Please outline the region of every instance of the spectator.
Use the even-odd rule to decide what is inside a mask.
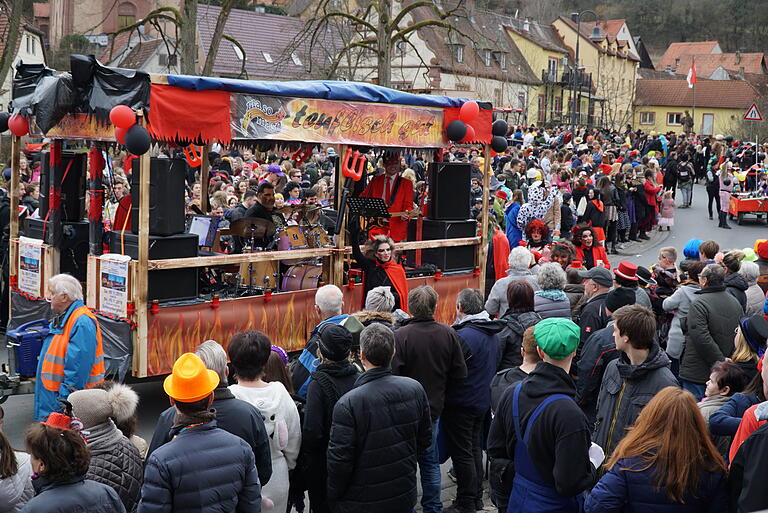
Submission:
[[[520,353],[522,357],[522,363],[518,366],[498,371],[491,382],[491,407],[492,415],[496,414],[499,402],[502,394],[509,386],[525,379],[541,360],[536,350],[536,344],[534,334],[535,324],[525,329],[522,338],[522,344],[520,348]]]
[[[734,250],[726,253],[723,257],[722,263],[725,269],[725,277],[724,282],[727,292],[737,299],[742,308],[742,312],[746,312],[747,302],[746,292],[748,288],[748,283],[744,276],[739,273],[741,266],[741,261],[744,257],[744,253],[738,250]]]
[[[615,346],[620,353],[618,358],[608,363],[598,397],[596,424],[593,440],[610,456],[618,443],[624,437],[626,428],[632,426],[641,410],[654,395],[667,386],[679,386],[677,381],[669,368],[670,360],[655,341],[656,323],[653,312],[642,306],[636,304],[622,307],[613,312]]]
[[[507,290],[507,302],[509,306],[506,312],[501,318],[504,324],[502,331],[498,335],[498,339],[500,351],[500,356],[497,367],[501,370],[521,365],[522,361],[520,350],[523,334],[527,328],[534,325],[541,320],[541,316],[534,311],[534,290],[527,281],[521,280],[510,283]]]
[[[683,351],[685,336],[688,330],[687,317],[691,303],[696,299],[695,293],[701,290],[699,283],[699,275],[705,266],[704,262],[694,261],[687,266],[687,279],[681,283],[670,297],[664,299],[662,305],[664,311],[674,313],[668,334],[666,351],[671,360],[671,368],[676,377],[679,373],[680,361]]]
[[[229,387],[234,396],[247,402],[258,408],[262,416],[269,439],[272,461],[272,479],[263,487],[262,495],[272,500],[276,512],[287,511],[289,485],[289,471],[295,467],[301,443],[301,428],[297,406],[281,381],[264,382],[264,370],[271,353],[271,342],[264,333],[257,331],[249,331],[234,336],[228,347],[228,352],[238,383]]]
[[[393,375],[390,366],[396,348],[392,331],[376,323],[365,328],[361,334],[361,358],[366,371],[356,382],[356,387],[341,398],[334,408],[328,450],[328,500],[332,511],[336,513],[386,513],[411,511],[416,503],[416,462],[435,444],[432,434],[429,402],[422,386],[412,379]],[[409,297],[409,306],[421,306],[419,301]]]
[[[699,246],[699,260],[706,264],[710,264],[715,263],[715,257],[720,250],[720,246],[716,241],[712,240],[708,240],[703,242]]]
[[[214,371],[219,377],[219,385],[213,390],[214,399],[211,406],[216,412],[216,421],[217,427],[237,436],[246,442],[251,448],[254,456],[260,483],[262,487],[268,483],[272,474],[270,443],[260,411],[255,406],[236,398],[228,388],[229,369],[227,365],[227,353],[221,345],[211,339],[200,345],[195,353],[204,363],[207,369]],[[149,454],[175,438],[180,432],[180,426],[175,426],[176,408],[172,405],[159,416],[150,445]]]
[[[34,490],[31,478],[32,471],[29,453],[18,451],[14,451],[10,442],[0,428],[0,502],[3,506],[3,511],[10,513],[18,513],[21,509],[34,495]],[[4,416],[4,411],[0,406],[0,425]]]
[[[700,261],[700,255],[699,250],[700,246],[703,241],[699,239],[694,238],[689,240],[684,247],[683,252],[683,256],[685,257],[681,262],[679,267],[682,272],[687,272],[689,266],[692,262],[696,262]]]
[[[751,317],[743,317],[735,331],[734,344],[734,351],[731,357],[732,361],[746,374],[748,381],[754,378],[758,371],[758,364],[760,359],[760,355],[765,351],[766,345],[766,337],[768,337],[768,320],[763,315],[759,314]]]
[[[608,319],[604,310],[604,303],[613,283],[613,279],[610,271],[602,267],[594,267],[586,271],[580,270],[578,275],[584,280],[585,294],[587,300],[581,307],[579,315],[580,335],[580,345],[584,343],[590,335],[603,328],[607,325]]]
[[[86,511],[90,513],[125,513],[125,509],[116,492],[110,486],[84,478],[89,468],[90,454],[80,431],[72,430],[78,428],[77,419],[73,419],[70,412],[64,414],[53,411],[44,422],[31,424],[27,429],[25,437],[26,452],[30,455],[31,467],[36,495],[21,509],[19,513],[80,513]]]
[[[593,228],[587,225],[581,225],[576,228],[573,238],[573,242],[576,252],[575,258],[582,261],[585,268],[590,269],[596,266],[603,267],[610,269],[610,263],[605,249],[597,239]]]
[[[456,312],[457,320],[453,327],[461,340],[467,369],[467,378],[461,382],[451,382],[446,393],[446,402],[442,419],[448,451],[452,460],[457,481],[456,503],[443,511],[457,513],[474,512],[482,507],[482,483],[484,471],[482,459],[482,449],[483,427],[490,408],[491,394],[490,385],[496,371],[499,345],[498,334],[504,325],[502,321],[490,319],[488,313],[483,310],[483,300],[481,292],[476,289],[464,289],[458,293]]]
[[[125,410],[135,409],[138,399],[137,394],[127,386],[116,384],[108,390],[98,389],[75,391],[69,397],[75,417],[79,419],[87,433],[87,444],[91,457],[86,478],[108,485],[116,491],[128,513],[135,512],[139,501],[143,474],[143,462],[138,450],[116,427],[112,418],[125,416]]]
[[[419,460],[422,488],[422,498],[421,503],[424,511],[428,513],[440,512],[442,508],[440,497],[440,471],[436,446],[437,422],[443,411],[446,391],[451,381],[462,380],[467,377],[467,370],[459,337],[451,328],[434,320],[434,315],[439,295],[430,286],[419,286],[408,293],[408,304],[413,317],[404,321],[403,326],[395,332],[395,354],[392,360],[392,374],[413,378],[423,386],[429,401],[432,425],[432,442],[428,449],[420,455]]]
[[[737,300],[725,291],[724,281],[725,273],[723,267],[717,264],[708,264],[700,274],[699,279],[702,290],[696,292],[697,298],[690,305],[687,320],[688,331],[686,335],[680,370],[680,379],[682,386],[693,393],[694,397],[700,400],[703,396],[711,367],[717,362],[732,354],[734,348],[733,335],[743,311]]]
[[[111,417],[116,426],[126,438],[130,440],[132,444],[136,446],[143,462],[146,458],[148,453],[149,446],[147,441],[135,434],[138,428],[138,415],[137,411],[138,403],[138,395],[131,390],[131,393],[135,396],[136,400],[126,404],[128,407],[117,411],[118,416]],[[108,379],[93,388],[108,390],[115,386],[124,386]]]
[[[321,327],[318,354],[320,363],[312,375],[313,379],[308,388],[302,432],[302,452],[306,455],[307,465],[305,473],[308,478],[308,491],[312,512],[331,513],[327,500],[327,466],[326,453],[328,448],[333,412],[335,406],[341,397],[354,388],[358,374],[357,370],[348,359],[352,345],[352,336],[349,331],[339,325],[327,324]]]
[[[734,394],[742,391],[748,382],[747,377],[741,369],[732,362],[723,361],[715,363],[706,386],[705,397],[697,404],[708,427],[711,415],[727,403]],[[731,441],[731,436],[712,436],[712,440],[721,456],[726,459]]]
[[[614,271],[614,285],[617,287],[624,287],[632,290],[636,296],[636,303],[649,309],[653,308],[649,297],[645,290],[639,287],[638,268],[636,264],[626,261],[621,261],[619,265]]]
[[[583,281],[579,274],[578,269],[568,267],[570,268],[565,269],[566,275],[566,284],[564,291],[569,300],[572,318],[576,322],[578,323],[578,311],[581,307],[582,302],[585,298],[585,289]]]
[[[539,289],[536,277],[530,270],[533,258],[529,250],[524,247],[519,246],[512,249],[508,258],[509,268],[507,272],[507,276],[497,281],[493,286],[485,304],[485,310],[491,315],[497,315],[501,316],[505,314],[508,308],[507,299],[507,290],[510,283],[520,280],[524,280],[528,282],[535,291]]]
[[[509,496],[508,511],[579,511],[578,496],[595,482],[596,471],[589,458],[590,439],[587,419],[574,401],[575,387],[569,373],[570,365],[579,341],[579,327],[571,321],[560,317],[541,320],[534,329],[537,351],[542,360],[524,381],[506,390],[501,399],[496,417],[492,420],[488,441],[488,455],[492,459],[514,460],[514,476],[508,471],[499,477],[512,490]]]
[[[408,314],[399,309],[395,310],[395,299],[389,287],[385,286],[380,286],[372,289],[367,293],[364,310],[352,314],[364,327],[374,323],[380,323],[393,330],[398,327],[404,319],[408,318]]]
[[[722,512],[727,510],[726,467],[710,440],[703,420],[690,393],[675,386],[670,386],[661,390],[640,413],[635,426],[619,444],[605,466],[608,471],[599,481],[586,500],[585,513],[617,513],[627,511],[660,512],[674,511],[695,513],[704,512]]]
[[[766,294],[763,291],[758,284],[758,279],[760,275],[759,265],[754,262],[742,261],[739,272],[746,280],[748,287],[746,291],[746,304],[745,315],[750,316],[755,315],[762,312]]]
[[[561,317],[571,320],[570,302],[564,291],[566,279],[565,273],[559,264],[551,262],[542,265],[537,276],[537,282],[540,289],[534,293],[534,310],[544,319],[551,317]]]

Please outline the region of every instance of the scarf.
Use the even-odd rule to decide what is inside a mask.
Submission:
[[[190,415],[181,412],[177,410],[174,419],[174,424],[172,429],[178,429],[197,424],[205,424],[215,419],[215,410],[212,409],[203,411]]]
[[[387,262],[382,263],[376,258],[376,265],[384,269],[392,285],[397,292],[400,298],[400,308],[407,313],[408,309],[407,307],[408,287],[406,277],[403,267],[395,262],[391,259]]]
[[[541,297],[554,301],[567,301],[567,296],[563,290],[557,289],[551,289],[549,290],[543,290],[535,291],[534,295]]]
[[[92,454],[108,451],[113,449],[123,436],[122,432],[119,431],[111,419],[107,419],[107,421],[83,430],[89,448]]]
[[[591,203],[597,208],[599,212],[603,212],[604,210],[604,205],[602,201],[600,200],[592,200]]]

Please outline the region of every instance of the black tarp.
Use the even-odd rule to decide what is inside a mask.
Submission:
[[[149,107],[150,83],[149,76],[146,72],[104,66],[96,60],[94,56],[71,55],[70,59],[73,82],[75,89],[76,101],[75,110],[95,115],[98,119],[106,121],[112,108],[118,105],[126,105],[134,109]]]

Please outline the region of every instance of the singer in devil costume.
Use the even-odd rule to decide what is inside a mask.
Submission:
[[[363,273],[363,285],[364,289],[363,300],[363,307],[369,291],[378,286],[389,286],[395,298],[395,309],[400,309],[407,312],[408,287],[403,266],[397,263],[394,243],[392,239],[384,235],[377,235],[366,243],[362,252],[357,242],[359,230],[352,230],[352,244],[353,256],[362,269]]]

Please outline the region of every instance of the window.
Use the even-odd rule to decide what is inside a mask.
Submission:
[[[294,64],[298,66],[302,66],[302,62],[299,57],[299,56],[294,52],[291,53],[291,58]]]
[[[160,54],[158,57],[160,66],[169,66],[169,67],[177,65],[177,55],[174,54],[170,55]]]
[[[32,49],[31,54],[34,55],[36,54],[36,38],[30,36],[31,41],[31,45]]]
[[[655,113],[653,112],[640,112],[640,119],[639,121],[641,125],[651,125],[655,124]]]
[[[407,44],[405,41],[398,41],[395,45],[393,54],[395,55],[393,56],[404,56],[406,52]]]
[[[548,57],[548,76],[551,81],[555,81],[557,76],[558,67],[559,59],[554,57]]]
[[[502,52],[497,52],[492,52],[492,56],[494,61],[498,63],[500,69],[506,69],[506,55]]]
[[[502,105],[503,103],[503,96],[502,89],[498,88],[494,88],[494,101],[495,105]]]
[[[273,59],[270,54],[270,53],[262,51],[262,53],[264,60],[268,63],[273,63]]]
[[[31,39],[28,35],[24,37],[26,45],[26,51],[27,53],[31,53],[31,48],[30,39]]]
[[[538,95],[538,107],[537,122],[541,123],[545,122],[546,118],[546,99],[544,95]]]
[[[462,63],[463,61],[464,45],[456,44],[457,45],[453,45],[453,56],[456,62],[458,63]]]
[[[136,22],[136,8],[134,4],[129,2],[124,2],[119,4],[117,13],[118,15],[118,29],[126,27],[132,25]]]
[[[491,50],[487,49],[483,49],[485,50],[481,50],[480,55],[484,63],[484,65],[488,67],[491,66]]]
[[[554,101],[554,107],[555,113],[559,116],[561,116],[563,111],[563,102],[562,97],[556,97]]]
[[[526,93],[524,92],[519,92],[518,95],[518,100],[519,108],[524,109],[526,108]]]
[[[667,125],[672,126],[677,125],[681,125],[681,123],[682,113],[667,113]]]
[[[242,51],[240,47],[233,43],[231,43],[232,45],[233,50],[238,60],[242,61],[246,58]]]

